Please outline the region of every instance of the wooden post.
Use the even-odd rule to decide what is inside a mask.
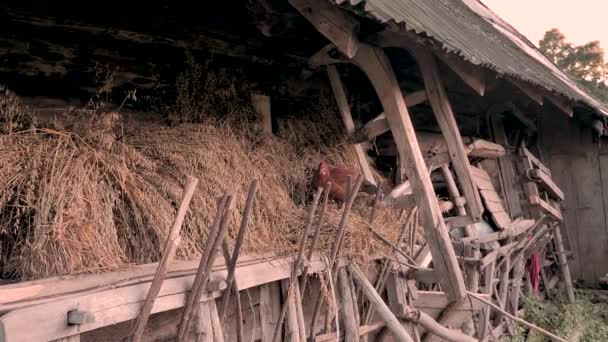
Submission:
[[[334,95],[346,129],[346,132],[349,136],[355,132],[355,128],[351,113],[350,108],[344,87],[335,65],[329,65],[327,68],[328,75]],[[367,156],[366,152],[361,144],[354,144],[353,147],[360,167],[365,180],[370,183],[376,185]]]
[[[195,341],[198,342],[213,342],[213,326],[211,320],[211,314],[209,310],[209,305],[207,302],[203,302],[198,305],[197,309],[195,325],[196,332]]]
[[[406,166],[408,178],[420,211],[426,238],[430,248],[435,268],[441,276],[440,282],[450,301],[454,301],[464,297],[466,293],[465,285],[437,200],[426,165],[422,156],[411,120],[400,88],[390,62],[382,50],[365,44],[361,44],[354,61],[366,74],[374,87],[383,107],[397,145],[400,157]]]
[[[272,342],[273,334],[280,314],[281,308],[280,298],[281,294],[279,286],[279,282],[274,282],[266,284],[260,286],[260,301],[259,308],[261,332],[261,342]],[[278,334],[283,335],[280,327]]]
[[[222,326],[221,321],[220,321],[215,300],[208,301],[209,309],[210,314],[213,333],[213,342],[224,342],[224,338]]]
[[[393,314],[389,308],[384,302],[380,296],[375,290],[373,285],[369,281],[362,272],[355,264],[350,264],[349,269],[354,279],[363,290],[363,292],[369,301],[373,304],[376,311],[380,317],[391,331],[396,339],[401,342],[414,342],[408,334],[397,317]]]
[[[503,309],[508,310],[511,308],[510,312],[517,315],[521,290],[522,278],[525,272],[525,263],[526,261],[524,255],[526,254],[522,251],[517,257],[514,261],[515,265],[514,265],[512,281],[511,288],[511,296],[510,301],[506,303],[503,307]],[[540,262],[543,263],[542,259]]]
[[[344,268],[343,268],[338,271],[339,282],[338,282],[340,290],[341,316],[343,324],[344,324],[345,342],[359,342],[359,323],[356,318],[355,305],[353,302],[354,294],[350,285],[350,280]]]
[[[252,94],[251,98],[253,107],[257,115],[255,123],[263,133],[270,135],[272,134],[271,104],[269,96],[262,95],[258,94]]]
[[[286,319],[287,323],[286,327],[285,336],[286,340],[292,342],[305,342],[306,340],[301,340],[301,334],[299,328],[298,311],[296,307],[296,299],[292,292],[294,290],[289,290],[292,286],[288,280],[282,280],[281,284],[283,295],[283,307],[286,308]],[[274,341],[278,341],[278,336],[275,330]]]
[[[139,342],[143,334],[145,327],[150,315],[152,308],[166,276],[168,266],[172,261],[179,245],[181,239],[180,235],[181,227],[189,207],[190,202],[198,183],[198,179],[193,177],[189,177],[183,193],[180,205],[172,226],[167,237],[161,258],[154,278],[151,284],[147,295],[134,328],[132,336],[132,342]]]
[[[467,201],[468,213],[473,219],[474,222],[481,220],[481,215],[483,211],[478,191],[472,179],[469,161],[452,109],[443,84],[439,75],[437,64],[433,55],[420,46],[411,49],[417,61],[424,79],[425,89],[436,119],[446,143],[455,173],[456,173],[458,182]]]
[[[491,308],[490,306],[486,306],[482,308],[482,313],[479,320],[478,337],[482,340],[486,338],[490,333],[492,327],[490,323]],[[483,291],[491,300],[494,289],[494,283],[495,275],[494,277],[496,261],[492,261],[484,270],[484,286]]]
[[[508,308],[507,307],[507,299],[510,282],[509,283],[510,278],[509,276],[511,268],[511,257],[509,253],[503,256],[502,266],[500,270],[501,274],[498,292],[499,306],[504,309]],[[498,311],[496,318],[494,322],[495,326],[501,325],[503,318],[503,314]]]

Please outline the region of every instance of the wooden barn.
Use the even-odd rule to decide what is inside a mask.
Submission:
[[[60,4],[29,0],[3,2],[0,10],[0,226],[0,341],[341,341],[498,341],[521,325],[559,342],[568,340],[522,320],[520,296],[537,296],[549,300],[561,291],[574,303],[576,287],[596,287],[608,269],[608,180],[606,108],[548,60],[527,39],[477,0],[224,0],[195,4],[144,1]]]

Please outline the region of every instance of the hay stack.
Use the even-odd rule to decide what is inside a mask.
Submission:
[[[346,145],[340,143],[332,126],[310,120],[294,120],[282,124],[280,137],[253,138],[240,122],[212,120],[198,124],[184,124],[173,127],[138,127],[120,138],[115,137],[121,118],[117,113],[105,113],[73,122],[69,130],[36,129],[0,136],[0,278],[30,279],[88,271],[106,270],[129,263],[146,263],[158,260],[163,240],[171,224],[186,176],[191,175],[198,177],[200,181],[182,230],[183,238],[177,256],[182,259],[191,259],[199,253],[215,211],[215,197],[228,190],[237,195],[230,236],[235,235],[249,184],[254,177],[260,180],[260,188],[250,223],[250,230],[244,248],[247,253],[273,252],[292,253],[304,225],[309,194],[310,172],[323,157],[335,163],[355,166],[356,162]],[[344,253],[363,258],[383,248],[364,227],[371,200],[370,196],[361,196],[354,208]],[[320,243],[320,249],[329,249],[341,214],[341,209],[332,203]],[[396,239],[398,223],[397,212],[381,209],[376,226],[389,239]],[[330,135],[335,141],[326,141]]]

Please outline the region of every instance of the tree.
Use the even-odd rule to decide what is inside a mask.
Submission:
[[[566,41],[566,36],[555,27],[545,33],[544,37],[539,43],[540,51],[555,64],[603,102],[608,104],[608,65],[604,58],[604,52],[600,45],[600,41],[594,41],[581,45],[577,46]]]

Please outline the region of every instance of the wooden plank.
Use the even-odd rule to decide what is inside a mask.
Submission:
[[[275,329],[276,323],[278,320],[281,308],[280,300],[280,291],[278,282],[273,282],[271,283],[260,285],[260,301],[259,308],[261,331],[262,335],[261,342],[272,342],[273,334]]]
[[[524,146],[521,146],[520,150],[520,154],[521,156],[526,158],[535,166],[543,172],[550,177],[551,177],[551,170],[547,167],[531,152]]]
[[[442,276],[441,284],[451,300],[456,300],[466,295],[466,290],[464,282],[437,200],[428,171],[423,158],[416,138],[415,131],[398,83],[390,62],[382,50],[362,43],[354,61],[364,72],[368,77],[381,101],[398,148],[400,157],[407,167],[407,174],[419,207],[426,238],[433,256],[435,268]]]
[[[474,68],[471,64],[463,60],[442,54],[435,54],[451,69],[470,87],[481,96],[484,96],[486,88],[486,83],[478,69]]]
[[[0,340],[19,341],[48,341],[88,331],[133,319],[137,316],[140,306],[148,291],[151,277],[144,281],[139,281],[123,287],[108,286],[101,290],[82,293],[72,293],[61,296],[56,295],[54,300],[28,306],[14,306],[12,311],[0,317]],[[240,258],[244,262],[237,267],[235,279],[241,290],[288,278],[293,267],[294,257],[280,258],[265,256],[260,259]],[[152,313],[156,313],[176,309],[183,306],[187,294],[191,289],[197,262],[184,262],[191,267],[187,275],[167,278],[152,309]],[[65,319],[67,311],[77,308],[94,314],[94,319],[78,326],[66,326]],[[310,274],[325,270],[325,264],[317,253],[310,262]],[[62,281],[55,279],[60,288],[62,282],[73,282],[77,279],[85,279],[90,276],[97,279],[98,275],[67,277]],[[212,279],[225,279],[227,272],[225,268],[212,272]],[[222,292],[203,293],[202,302],[218,297]],[[33,329],[27,322],[33,319],[40,322]],[[129,272],[123,272],[122,276],[128,276]]]
[[[475,222],[479,221],[483,212],[480,196],[471,176],[470,165],[456,120],[453,112],[435,60],[432,54],[421,47],[415,49],[411,49],[419,65],[424,81],[426,92],[435,117],[445,139],[452,163],[460,189],[467,202],[467,214],[473,218]]]
[[[359,342],[359,323],[357,319],[357,314],[355,313],[356,303],[353,302],[354,294],[351,287],[351,283],[349,277],[344,268],[343,268],[338,271],[338,282],[340,290],[341,310],[340,310],[342,321],[344,325],[345,336],[344,341],[347,342]]]
[[[506,209],[503,204],[503,200],[499,195],[497,191],[493,189],[489,190],[481,190],[480,192],[485,203],[490,202],[494,204],[498,204],[501,210],[501,211],[506,212]]]
[[[355,132],[355,128],[346,94],[345,89],[335,66],[331,65],[327,67],[328,75],[338,107],[346,129],[346,133],[350,135]],[[354,144],[353,147],[362,173],[366,181],[372,184],[376,185],[370,165],[368,160],[366,151],[361,144]]]
[[[489,335],[492,328],[490,322],[491,311],[491,307],[487,305],[483,307],[479,322],[478,334],[481,340],[485,339]],[[483,293],[487,295],[490,300],[493,296],[495,273],[495,267],[496,263],[492,261],[484,271],[483,275],[484,279]]]
[[[538,199],[538,201],[537,206],[541,209],[547,213],[556,220],[561,221],[563,221],[563,217],[560,210],[552,206],[551,204],[544,200],[540,199]]]
[[[293,6],[321,33],[330,41],[345,55],[351,59],[356,53],[359,47],[359,43],[356,35],[358,31],[359,23],[357,20],[327,1],[299,0],[289,0],[289,3]]]
[[[78,334],[76,335],[74,335],[60,339],[54,341],[56,342],[80,342],[80,335]]]
[[[509,78],[507,79],[524,94],[530,98],[530,99],[536,103],[541,106],[544,104],[544,100],[543,95],[533,89],[532,86],[520,81]]]
[[[371,120],[353,134],[354,142],[359,143],[372,140],[378,136],[389,131],[390,129],[385,113],[382,113]],[[426,91],[420,90],[421,91],[416,91],[410,94],[405,95],[406,107],[412,107],[427,101]]]
[[[541,170],[537,169],[532,169],[529,173],[531,177],[535,180],[539,181],[539,185],[541,185],[544,189],[548,191],[550,195],[562,201],[564,200],[564,193],[546,173]]]
[[[216,304],[214,299],[208,302],[211,321],[214,339],[213,337],[213,342],[224,342],[224,335],[221,322],[220,321]]]
[[[195,342],[213,342],[213,326],[211,320],[211,314],[209,310],[209,304],[206,302],[201,302],[197,308],[195,324]]]
[[[283,296],[283,300],[287,302],[287,312],[285,320],[285,337],[287,341],[296,342],[305,342],[301,338],[300,327],[298,319],[298,314],[296,306],[296,298],[292,290],[290,295],[288,295],[289,281],[287,280],[282,280],[281,283],[282,292]],[[298,284],[295,281],[293,285]]]
[[[506,152],[503,146],[486,140],[480,139],[476,139],[465,147],[468,152],[469,157],[489,158],[493,159],[498,158],[504,156]]]
[[[498,159],[498,163],[500,171],[500,175],[501,189],[505,199],[507,211],[511,217],[519,217],[522,213],[522,209],[519,197],[520,190],[516,186],[516,178],[513,161],[513,157],[511,153],[507,153],[506,155]],[[502,114],[504,109],[504,105],[497,105],[488,110],[492,132],[493,137],[495,142],[507,148],[509,147],[505,132]]]

